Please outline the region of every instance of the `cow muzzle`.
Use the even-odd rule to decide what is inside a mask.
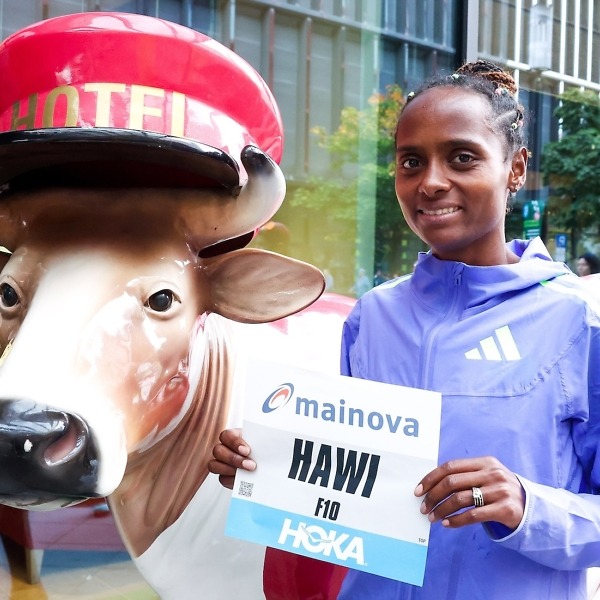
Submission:
[[[31,401],[17,400],[0,400],[0,503],[22,508],[43,510],[70,505],[91,497],[97,497],[98,453],[87,425],[80,417]]]

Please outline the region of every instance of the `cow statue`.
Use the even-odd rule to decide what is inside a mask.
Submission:
[[[278,164],[282,151],[281,118],[265,82],[246,62],[210,38],[178,25],[150,17],[119,13],[81,13],[37,23],[9,37],[0,46],[0,233],[3,265],[0,280],[0,503],[28,510],[56,509],[96,497],[106,497],[126,546],[145,577],[163,598],[232,598],[243,587],[247,598],[262,597],[262,548],[224,539],[222,522],[229,497],[206,467],[220,430],[240,422],[239,376],[244,351],[263,347],[284,357],[289,328],[298,331],[292,317],[271,328],[263,324],[298,313],[318,298],[325,287],[321,271],[305,263],[264,250],[245,248],[259,227],[271,219],[285,196],[285,182]],[[330,338],[337,347],[339,317]],[[223,565],[236,575],[223,577]]]

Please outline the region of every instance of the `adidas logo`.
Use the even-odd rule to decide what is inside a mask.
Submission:
[[[478,346],[469,351],[465,352],[465,357],[470,360],[507,361],[515,361],[521,358],[520,354],[510,330],[508,326],[504,326],[495,330],[493,335],[486,338],[480,341]]]

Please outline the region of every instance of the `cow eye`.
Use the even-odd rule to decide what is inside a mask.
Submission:
[[[145,305],[151,309],[157,312],[164,312],[170,309],[176,297],[173,291],[168,289],[163,289],[151,295],[148,299]]]
[[[0,295],[3,305],[8,308],[16,306],[19,302],[19,297],[17,292],[12,286],[7,283],[0,284]]]

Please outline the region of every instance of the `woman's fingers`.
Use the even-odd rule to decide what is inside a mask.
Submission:
[[[234,451],[243,456],[249,456],[250,452],[250,448],[246,443],[241,436],[241,429],[235,429],[223,430],[219,437],[220,443],[231,450]]]
[[[235,481],[235,477],[230,477],[221,475],[220,477],[219,475],[219,481],[222,486],[231,490],[233,490],[234,482]]]
[[[230,467],[235,473],[235,469],[240,468],[250,471],[256,470],[256,465],[255,461],[244,454],[234,451],[222,444],[217,444],[213,449],[213,455],[214,459],[209,464],[209,469],[211,463],[215,463],[224,465],[221,468],[224,472],[210,471],[219,474],[228,474],[228,471],[226,467]]]
[[[241,436],[241,430],[238,429],[224,430],[219,437],[220,443],[216,444],[213,449],[213,459],[209,461],[208,468],[210,472],[219,476],[220,483],[225,487],[232,489],[237,469],[241,468],[248,471],[252,471],[256,469],[256,462],[249,457],[251,450]]]
[[[441,521],[445,527],[459,527],[477,522],[496,521],[514,529],[518,526],[523,516],[524,506],[523,490],[517,477],[496,459],[492,457],[473,458],[446,462],[432,471],[422,479],[415,491],[416,496],[425,496],[420,511],[427,515],[431,522]],[[475,494],[482,494],[482,499],[476,500]]]

